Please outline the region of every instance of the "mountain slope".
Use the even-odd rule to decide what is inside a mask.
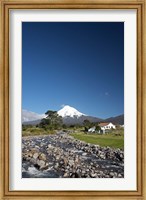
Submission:
[[[40,123],[41,121],[41,119],[37,119],[39,120],[27,121],[21,123],[24,125],[36,125]]]
[[[98,122],[102,121],[102,119],[90,116],[85,116],[83,115],[79,117],[73,116],[75,117],[68,117],[70,116],[63,118],[63,123],[67,125],[68,125],[81,124],[79,125],[83,124],[84,120],[89,120],[91,122]]]
[[[124,123],[124,114],[118,116],[105,119],[104,122],[113,122],[111,123],[116,124],[123,125]]]

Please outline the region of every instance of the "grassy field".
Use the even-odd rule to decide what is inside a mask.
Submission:
[[[23,137],[26,136],[31,136],[42,135],[46,135],[53,134],[56,132],[53,130],[44,130],[43,128],[35,127],[31,127],[27,128],[27,129],[22,131],[22,135]]]
[[[115,132],[114,132],[107,134],[102,135],[96,134],[86,134],[82,132],[74,133],[71,134],[74,138],[79,140],[84,141],[88,143],[95,144],[105,147],[108,146],[114,148],[118,148],[123,149],[124,147],[124,131],[122,130],[121,132],[121,129],[119,133]]]

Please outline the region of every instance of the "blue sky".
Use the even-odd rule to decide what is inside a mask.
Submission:
[[[23,22],[22,25],[22,107],[27,110],[39,113],[43,113],[49,110],[60,110],[62,105],[69,105],[88,115],[104,118],[119,115],[124,113],[124,23],[120,22]]]

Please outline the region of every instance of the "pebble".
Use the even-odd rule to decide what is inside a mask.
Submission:
[[[34,153],[33,156],[34,159],[37,159],[39,155],[38,153]]]
[[[83,153],[82,156],[86,156],[87,154],[88,153]]]

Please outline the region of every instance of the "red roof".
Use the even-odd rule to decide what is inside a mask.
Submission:
[[[104,122],[106,123],[100,123],[99,126],[101,127],[106,126],[110,123],[108,122]]]

